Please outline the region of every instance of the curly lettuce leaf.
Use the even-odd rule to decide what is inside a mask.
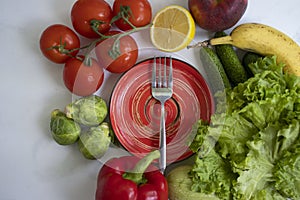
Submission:
[[[224,176],[218,175],[217,181],[219,185],[227,185],[229,187],[226,191],[230,190],[232,195],[229,199],[274,199],[299,198],[299,168],[300,131],[299,127],[300,121],[300,78],[293,75],[283,73],[283,64],[276,64],[276,57],[267,57],[252,65],[255,76],[240,84],[231,90],[227,90],[226,102],[223,102],[217,106],[217,110],[222,111],[214,114],[211,118],[211,123],[202,126],[202,131],[198,132],[197,139],[193,144],[197,149],[201,159],[196,162],[193,168],[195,170],[190,174],[194,177],[193,182],[194,186],[202,192],[220,191],[220,189],[211,190],[216,183],[210,183],[210,187],[203,185],[201,177],[205,177],[204,172],[200,170],[201,166],[210,166],[210,161],[212,166],[217,166],[224,171],[221,163],[225,163],[228,168],[226,173],[233,174],[229,182]],[[211,151],[218,155],[211,156]],[[222,109],[218,109],[218,106],[222,106]],[[210,176],[212,172],[207,172]],[[214,181],[211,177],[209,181]]]
[[[287,198],[283,196],[271,185],[270,186],[265,188],[265,189],[258,191],[252,198],[252,200],[287,200]]]
[[[240,84],[234,88],[228,95],[227,102],[228,103],[227,108],[228,108],[227,112],[230,113],[241,109],[249,104],[249,103],[256,102],[268,99],[272,99],[275,95],[282,94],[286,91],[286,83],[283,78],[283,75],[275,73],[271,71],[266,71],[256,75],[245,82]]]
[[[249,150],[245,160],[241,163],[234,165],[234,171],[238,173],[239,177],[234,184],[234,194],[236,198],[241,199],[249,199],[253,197],[253,195],[266,188],[274,182],[275,177],[277,177],[277,171],[274,175],[274,167],[277,162],[282,162],[282,158],[285,157],[284,153],[288,151],[291,147],[291,146],[297,142],[299,135],[299,122],[295,120],[289,125],[285,127],[277,121],[273,123],[275,124],[270,124],[263,130],[257,133],[253,140],[247,141],[247,146]],[[290,183],[293,187],[292,191],[296,191],[293,184],[300,180],[300,176],[296,181]],[[290,195],[286,197],[298,197],[289,191],[290,192],[285,193]],[[287,176],[287,180],[292,180],[291,177]],[[292,176],[299,176],[295,172]],[[286,163],[282,166],[289,166]],[[300,163],[300,156],[299,161],[298,166]],[[300,169],[299,165],[297,170]],[[282,173],[282,169],[280,172]]]
[[[281,137],[281,143],[278,148],[282,151],[281,159],[278,160],[274,169],[275,184],[275,188],[283,195],[288,198],[299,199],[300,197],[300,138],[299,134],[300,130],[300,121],[293,120],[290,126],[279,133]]]
[[[276,72],[280,74],[283,74],[283,69],[285,65],[282,63],[277,63],[277,58],[274,54],[274,56],[269,56],[258,58],[256,62],[248,64],[250,65],[248,66],[253,74],[258,74],[268,70],[271,71]]]
[[[253,195],[266,187],[272,179],[273,160],[270,155],[272,154],[272,145],[276,140],[275,138],[276,134],[276,130],[274,130],[272,126],[263,132],[257,133],[260,135],[266,135],[266,137],[257,137],[256,139],[248,141],[247,144],[249,151],[245,159],[242,163],[237,163],[233,166],[234,170],[240,175],[237,179],[234,184],[234,196],[238,199],[250,199]],[[271,143],[269,144],[265,143]]]
[[[296,100],[298,97],[297,96],[293,96],[290,94],[283,93],[285,94],[277,94],[272,97],[273,98],[268,98],[265,100],[257,101],[249,103],[238,112],[242,115],[242,116],[253,124],[260,130],[264,128],[270,123],[281,120],[288,119],[288,121],[296,116],[292,115],[290,118],[289,114],[294,113],[294,104]]]
[[[190,172],[193,181],[192,190],[198,192],[208,194],[212,194],[216,195],[220,199],[228,200],[232,198],[231,185],[232,180],[236,179],[236,175],[230,170],[230,165],[217,153],[212,149],[205,157],[197,156],[196,157],[195,163],[193,168]]]
[[[299,152],[298,154],[287,153],[283,158],[284,159],[279,160],[278,164],[276,165],[274,174],[276,178],[276,181],[275,186],[277,190],[287,198],[298,199],[300,198],[300,156]]]
[[[211,131],[208,133],[218,141],[216,149],[220,155],[224,158],[230,159],[236,162],[245,158],[247,151],[245,147],[247,141],[253,137],[253,133],[257,132],[257,128],[242,116],[237,113],[233,113],[232,115],[219,115],[225,117],[225,121],[219,120],[224,123],[219,124],[215,127],[211,127],[207,130]]]
[[[297,142],[299,142],[300,125],[300,121],[296,120],[291,120],[290,124],[285,126],[283,125],[280,126],[282,127],[277,133],[277,140],[275,145],[274,146],[275,153],[273,154],[275,155],[274,157],[276,161],[283,157],[285,152],[292,148],[292,146],[297,144]]]
[[[208,131],[209,123],[206,121],[199,119],[195,125],[195,128],[192,130],[196,131],[196,134],[192,133],[191,135],[195,135],[195,136],[189,146],[189,147],[194,153],[199,151],[203,144],[206,140],[206,136]]]

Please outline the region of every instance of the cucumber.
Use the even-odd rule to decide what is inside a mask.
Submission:
[[[247,72],[239,59],[232,45],[228,44],[223,44],[221,45],[215,45],[215,49],[216,53],[221,61],[221,62],[228,77],[231,83],[235,86],[239,84],[240,83],[245,82],[248,78]],[[225,32],[221,31],[215,33],[215,37],[222,37],[227,35]]]
[[[218,91],[223,91],[225,87],[226,88],[231,88],[231,85],[220,60],[214,50],[208,47],[201,47],[200,50],[200,60],[206,72],[208,79],[208,81],[211,86],[214,93]]]
[[[252,52],[246,52],[244,56],[243,55],[242,63],[249,75],[253,76],[253,74],[249,67],[249,64],[252,63],[256,62],[259,58],[262,58],[262,56],[256,53]]]

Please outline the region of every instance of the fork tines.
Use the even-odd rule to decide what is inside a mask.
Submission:
[[[158,58],[158,62],[157,64],[157,59],[155,56],[153,60],[152,79],[152,88],[163,88],[169,87],[167,88],[172,88],[173,84],[173,80],[172,75],[173,71],[172,63],[172,59],[171,55],[169,58],[169,62],[167,63],[168,58],[165,56],[164,58],[160,57]],[[167,66],[169,66],[169,69],[168,71]],[[163,61],[161,60],[164,59]],[[169,65],[167,64],[169,63]]]

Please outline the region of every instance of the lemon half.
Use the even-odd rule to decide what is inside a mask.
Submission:
[[[181,6],[175,5],[171,5],[162,9],[154,16],[151,28],[150,29],[150,35],[152,44],[158,49],[163,51],[170,52],[175,52],[187,47],[194,37],[196,31],[194,19],[188,10]]]

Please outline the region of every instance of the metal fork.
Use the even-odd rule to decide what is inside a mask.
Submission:
[[[152,96],[159,101],[160,101],[161,105],[160,131],[159,140],[159,146],[161,155],[159,161],[159,168],[163,174],[166,168],[166,137],[165,114],[165,107],[164,105],[166,101],[172,97],[173,91],[173,74],[172,59],[173,58],[169,57],[169,64],[168,77],[167,74],[167,57],[164,57],[164,63],[162,63],[162,59],[160,56],[159,61],[159,65],[156,61],[156,57],[155,56],[153,60],[152,79],[152,86],[151,93],[152,91]]]

